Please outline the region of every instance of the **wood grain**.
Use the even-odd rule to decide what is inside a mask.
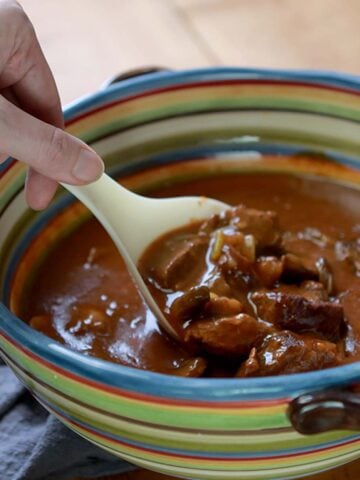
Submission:
[[[55,76],[64,103],[97,89],[106,78],[122,71],[145,65],[157,65],[178,68],[224,64],[231,65],[277,67],[316,68],[345,71],[355,73],[360,73],[360,36],[358,32],[360,13],[360,0],[318,0],[311,2],[292,0],[56,0],[22,0],[22,4],[34,23],[38,36]],[[360,478],[360,460],[341,468],[307,478],[313,480],[355,480]],[[168,480],[172,478],[142,470],[126,474],[102,478],[101,480]]]
[[[360,15],[360,2],[356,0],[347,0],[343,2],[336,0],[319,0],[307,2],[295,0],[176,0],[177,6],[183,10],[192,26],[197,31],[203,42],[209,45],[214,55],[225,64],[232,65],[295,68],[311,68],[337,70],[355,73],[360,73],[360,35],[357,34]]]

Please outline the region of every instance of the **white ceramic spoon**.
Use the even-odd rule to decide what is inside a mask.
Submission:
[[[147,288],[136,266],[141,255],[154,240],[164,234],[178,227],[183,226],[194,220],[203,219],[230,207],[224,203],[204,197],[178,197],[162,199],[154,199],[141,196],[127,190],[107,175],[103,174],[100,179],[90,185],[82,186],[62,185],[89,208],[108,232],[125,261],[130,272],[146,302],[157,318],[160,324],[171,336],[178,338],[177,334],[163,314]]]

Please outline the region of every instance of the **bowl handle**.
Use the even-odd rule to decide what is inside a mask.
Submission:
[[[170,71],[170,69],[165,67],[150,66],[148,67],[142,67],[123,72],[115,75],[106,80],[101,86],[100,89],[102,90],[106,89],[112,85],[121,81],[149,74],[161,72]]]
[[[325,432],[332,430],[360,430],[360,387],[354,389],[344,390],[331,390],[315,393],[305,394],[294,399],[289,405],[288,414],[290,420],[295,430],[302,434],[313,434]]]

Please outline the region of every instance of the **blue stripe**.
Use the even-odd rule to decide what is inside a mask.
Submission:
[[[12,161],[13,159],[10,157],[8,157],[4,162],[0,164],[0,173],[1,173],[6,170],[8,166]]]

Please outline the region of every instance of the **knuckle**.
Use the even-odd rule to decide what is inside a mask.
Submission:
[[[6,65],[6,74],[11,76],[15,74],[23,74],[29,63],[28,53],[36,40],[36,35],[32,24],[20,4],[15,1],[11,0],[0,6],[1,14],[2,25],[4,28],[4,34],[8,40],[8,44],[12,45],[7,56]]]
[[[33,25],[27,16],[25,12],[23,12],[22,27],[21,25],[23,37],[25,42],[26,43],[31,47],[34,43],[36,39],[36,35],[34,26]]]
[[[13,17],[13,22],[16,29],[19,40],[19,45],[22,45],[23,49],[30,49],[33,45],[36,40],[36,35],[34,27],[28,16],[20,5],[14,8]]]
[[[34,158],[32,165],[38,172],[58,182],[65,181],[71,181],[72,177],[72,169],[79,154],[79,146],[74,142],[72,137],[66,133],[60,128],[52,127],[49,125],[44,126],[40,133],[41,141],[37,143],[36,152],[33,152]]]
[[[27,59],[22,50],[19,47],[12,55],[7,62],[6,69],[6,71],[8,75],[10,74],[15,75],[18,71],[18,73],[22,73],[26,70],[27,64]]]
[[[63,160],[65,155],[69,153],[70,148],[68,136],[59,128],[54,128],[52,130],[48,147],[48,158],[51,163],[56,166]]]
[[[7,16],[7,18],[11,19],[12,23],[18,25],[22,25],[25,23],[30,23],[28,18],[26,14],[21,6],[17,1],[13,0],[8,0],[5,4],[5,13]]]

